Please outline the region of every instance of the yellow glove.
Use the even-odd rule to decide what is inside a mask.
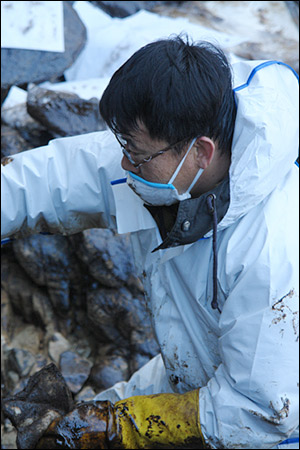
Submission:
[[[205,448],[204,441],[199,422],[199,389],[182,394],[158,394],[154,395],[130,397],[125,400],[117,402],[114,406],[115,424],[115,429],[107,436],[110,443],[109,448],[139,449],[164,448]],[[115,430],[116,436],[112,436]]]
[[[199,421],[199,389],[182,394],[161,394],[131,397],[112,405],[109,401],[101,402],[88,402],[80,404],[66,415],[53,421],[37,444],[35,448],[42,449],[72,448],[81,449],[97,449],[114,448],[128,449],[179,448],[206,448]]]

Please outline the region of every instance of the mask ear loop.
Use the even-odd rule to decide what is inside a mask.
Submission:
[[[175,179],[177,176],[185,160],[188,155],[188,154],[193,146],[197,138],[194,138],[191,143],[185,155],[181,161],[178,166],[168,183],[168,184],[172,184]]]
[[[200,168],[191,184],[187,191],[188,192],[190,192],[194,186],[196,182],[197,182],[204,170],[203,168]]]

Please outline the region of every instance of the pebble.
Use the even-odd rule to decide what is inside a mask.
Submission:
[[[90,374],[92,363],[88,360],[79,356],[79,355],[74,352],[70,351],[66,351],[61,354],[60,361],[60,369],[63,376],[69,388],[72,393],[77,394],[82,388],[84,384],[88,378]]]

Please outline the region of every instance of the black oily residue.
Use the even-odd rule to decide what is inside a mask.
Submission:
[[[148,421],[148,426],[145,434],[150,440],[152,437],[153,433],[157,433],[157,431],[158,431],[159,434],[163,433],[166,428],[166,424],[162,419],[161,421],[161,416],[157,415],[151,415],[145,419]],[[153,430],[153,426],[155,426],[155,423],[158,430]]]
[[[7,157],[3,157],[1,160],[1,164],[2,166],[6,166],[7,165],[13,161],[13,158],[9,156],[5,156]]]
[[[294,296],[294,289],[291,289],[288,293],[279,300],[273,305],[272,306],[272,310],[277,310],[277,311],[281,310],[281,308],[285,305],[282,303],[284,299],[288,297],[291,298]]]

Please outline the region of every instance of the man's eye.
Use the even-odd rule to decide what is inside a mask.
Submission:
[[[129,153],[134,160],[138,160],[142,158],[142,155],[139,153],[132,151],[131,150],[127,148],[128,153]]]

